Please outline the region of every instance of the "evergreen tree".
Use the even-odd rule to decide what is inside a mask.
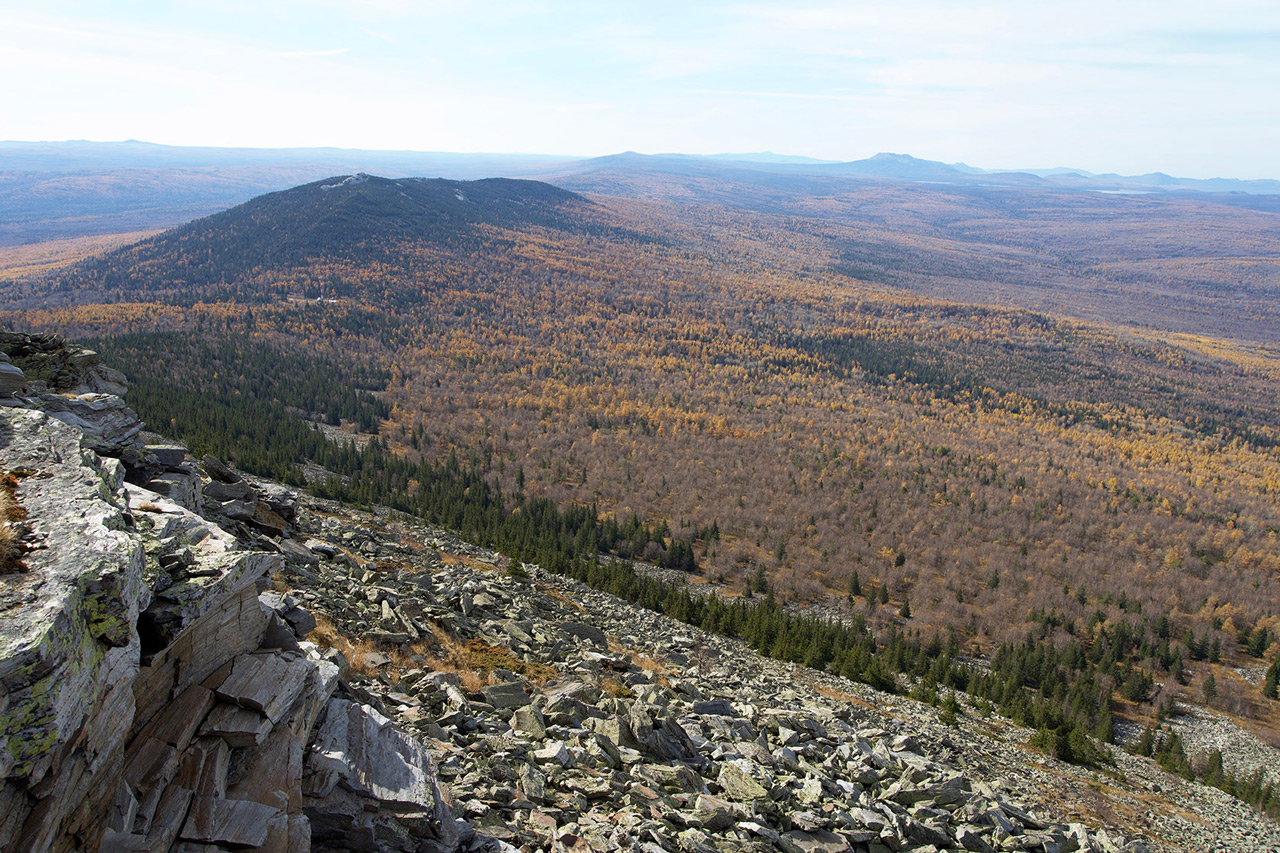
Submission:
[[[944,701],[939,719],[943,724],[954,727],[958,725],[958,716],[960,712],[960,706],[955,691],[951,690]]]

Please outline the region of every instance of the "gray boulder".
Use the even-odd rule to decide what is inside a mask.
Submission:
[[[89,393],[72,397],[44,393],[40,398],[40,406],[51,416],[82,432],[87,446],[104,455],[119,457],[130,451],[141,459],[142,448],[138,437],[145,425],[118,395]]]
[[[303,785],[305,809],[311,822],[314,845],[320,849],[403,851],[453,851],[460,841],[460,831],[442,793],[434,760],[418,742],[394,729],[392,722],[374,709],[341,699],[331,699],[306,758]]]
[[[22,370],[9,362],[6,355],[0,363],[0,397],[6,397],[11,396],[21,390],[26,385],[26,380]]]

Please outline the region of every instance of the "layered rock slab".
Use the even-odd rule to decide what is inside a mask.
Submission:
[[[123,765],[123,748],[134,716],[132,681],[138,667],[139,643],[134,625],[151,598],[144,582],[145,556],[139,537],[129,533],[125,509],[112,499],[123,480],[123,466],[82,449],[81,432],[36,410],[6,409],[0,419],[0,456],[6,469],[22,473],[16,495],[24,507],[36,546],[25,558],[28,572],[3,577],[0,590],[0,850],[72,849],[93,844]]]
[[[318,722],[339,686],[339,667],[297,636],[315,626],[311,616],[293,601],[278,616],[279,596],[259,595],[283,560],[261,530],[281,535],[295,497],[281,486],[263,490],[244,481],[245,502],[266,511],[272,524],[238,527],[224,515],[215,523],[158,493],[125,482],[127,461],[101,458],[102,442],[47,411],[49,400],[14,400],[0,410],[0,468],[16,473],[32,544],[22,572],[0,577],[0,851],[167,851],[264,850],[299,853],[313,849],[310,810],[331,823],[344,816],[348,836],[378,851],[451,851],[470,834],[453,818],[423,748],[381,718],[340,743],[326,739],[325,760],[345,767],[329,797],[303,797],[304,768]],[[186,495],[203,492],[194,467],[169,448],[155,456],[191,486]],[[117,399],[100,401],[103,411],[122,411]],[[327,849],[358,849],[342,843]]]

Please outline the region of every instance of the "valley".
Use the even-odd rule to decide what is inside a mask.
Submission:
[[[589,554],[676,566],[729,605],[775,602],[785,612],[864,626],[883,648],[899,637],[905,650],[954,644],[949,657],[989,658],[1029,644],[1061,653],[1070,684],[1025,675],[1040,704],[1023,722],[1114,737],[1112,717],[1136,733],[1185,707],[1207,704],[1273,744],[1280,740],[1280,712],[1261,686],[1280,640],[1280,368],[1276,212],[1204,198],[1117,196],[1040,187],[938,186],[876,178],[692,170],[608,162],[530,182],[327,177],[90,257],[54,252],[0,279],[0,323],[85,340],[131,378],[130,403],[146,421],[248,470],[344,499],[423,512],[440,524],[455,501],[454,526],[521,559],[558,554],[571,564]],[[545,543],[531,526],[509,534],[542,501],[566,516]],[[312,421],[362,437],[358,447],[324,440]],[[810,650],[780,645],[772,656],[803,663]],[[843,672],[874,681],[865,660]]]

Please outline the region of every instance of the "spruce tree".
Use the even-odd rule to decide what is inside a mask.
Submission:
[[[1211,704],[1217,697],[1216,677],[1211,673],[1206,676],[1202,686],[1202,694],[1206,704]]]

